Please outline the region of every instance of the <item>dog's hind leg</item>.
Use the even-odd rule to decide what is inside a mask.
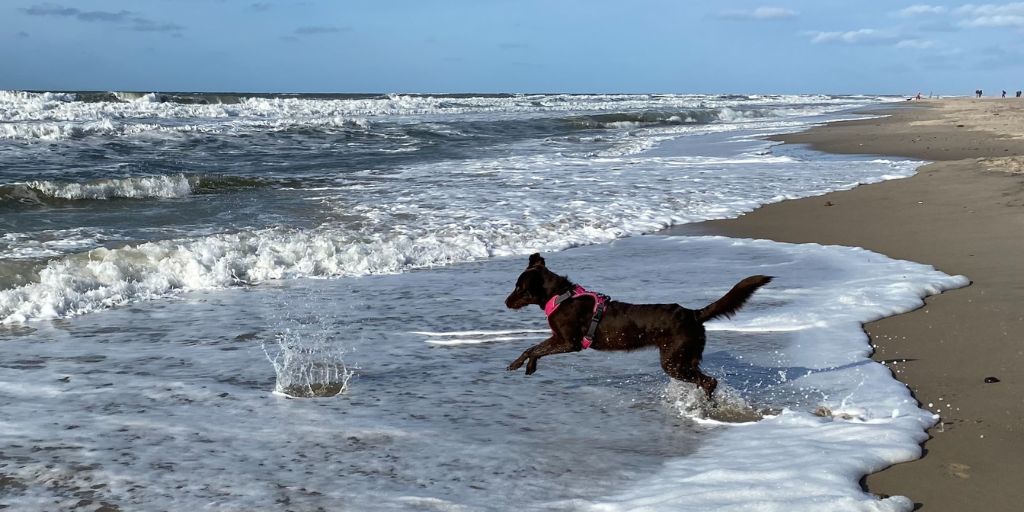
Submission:
[[[704,390],[708,399],[711,400],[718,383],[717,379],[704,374],[699,369],[700,358],[689,351],[673,346],[661,348],[661,365],[664,371],[672,378],[695,384]]]
[[[570,352],[577,350],[576,345],[557,336],[551,336],[549,338],[525,351],[507,367],[508,372],[517,370],[522,366],[524,362],[527,362],[526,375],[531,375],[536,371],[537,361],[539,358],[547,355]]]
[[[717,379],[714,378],[702,373],[697,367],[690,370],[696,374],[696,384],[704,390],[708,399],[711,400],[714,392],[717,387],[718,383]]]
[[[677,364],[672,358],[668,358],[662,357],[662,366],[665,372],[671,377],[675,379],[695,384],[704,390],[708,399],[712,398],[713,393],[717,387],[718,381],[714,378],[702,373],[698,367],[686,364],[682,366]]]

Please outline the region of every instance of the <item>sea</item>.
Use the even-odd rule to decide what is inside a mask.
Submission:
[[[871,495],[859,483],[864,475],[917,457],[942,408],[923,409],[887,366],[874,362],[862,323],[919,308],[924,297],[968,284],[967,279],[858,248],[707,236],[667,236],[666,227],[743,215],[765,204],[911,176],[923,162],[876,156],[837,156],[768,141],[764,137],[861,116],[900,98],[864,95],[546,94],[255,94],[0,91],[0,506],[13,510],[421,511],[579,510],[584,511],[910,511],[913,497]],[[532,252],[542,252],[550,269],[618,301],[706,306],[748,274],[775,276],[734,319],[709,321],[703,369],[721,382],[713,400],[662,373],[656,351],[572,353],[545,357],[534,375],[506,371],[507,364],[550,332],[541,309],[506,310],[503,303]]]

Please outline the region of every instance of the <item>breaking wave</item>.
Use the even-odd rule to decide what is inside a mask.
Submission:
[[[846,99],[828,96],[714,97],[695,95],[574,95],[568,94],[468,95],[303,95],[95,92],[69,93],[41,93],[17,91],[0,91],[0,139],[29,141],[73,139],[92,136],[130,136],[151,133],[222,133],[287,130],[297,128],[370,130],[373,122],[420,116],[499,114],[505,116],[534,116],[565,112],[574,114],[567,120],[581,128],[618,128],[651,124],[705,124],[717,121],[732,121],[749,117],[787,116],[786,106],[811,105],[820,112],[843,108],[850,103]]]
[[[95,121],[38,122],[38,121],[0,123],[0,140],[51,141],[77,139],[94,136],[127,136],[147,134],[213,134],[265,130],[277,132],[300,128],[316,128],[328,130],[339,130],[350,129],[365,130],[371,126],[366,119],[334,117],[323,118],[260,120],[236,120],[214,123],[184,123],[126,121],[106,119]]]
[[[179,198],[201,193],[213,193],[230,189],[262,187],[268,185],[265,181],[247,178],[224,176],[190,176],[183,174],[177,174],[92,180],[82,183],[63,181],[45,181],[39,180],[22,183],[0,185],[0,207],[53,205],[71,201],[96,200],[130,199]]]
[[[913,174],[917,162],[868,161],[854,180],[846,169],[834,176],[815,165],[801,166],[783,159],[793,177],[803,177],[800,187],[784,190],[771,187],[757,188],[762,179],[774,182],[776,175],[771,165],[759,174],[745,174],[744,187],[755,186],[755,190],[729,190],[723,185],[713,204],[678,197],[671,191],[650,190],[646,196],[630,202],[612,193],[607,202],[586,202],[561,194],[561,188],[534,191],[534,201],[519,200],[527,210],[543,211],[546,205],[564,201],[573,208],[550,215],[530,215],[518,220],[485,208],[471,195],[461,199],[434,195],[432,186],[421,186],[423,196],[405,190],[372,195],[385,208],[350,207],[343,192],[335,206],[338,216],[357,216],[361,221],[328,222],[315,228],[279,227],[149,242],[112,249],[103,248],[50,260],[32,283],[0,291],[0,324],[76,315],[188,290],[200,290],[254,284],[269,280],[309,277],[339,277],[400,273],[414,269],[541,251],[545,252],[609,242],[622,237],[657,231],[673,224],[733,216],[764,204]],[[626,181],[593,188],[590,194],[598,198],[631,182]],[[446,210],[425,208],[439,196],[449,203]],[[663,161],[677,170],[687,168],[691,163]],[[401,205],[402,201],[413,201],[415,206]]]
[[[302,277],[327,277],[390,273],[487,257],[495,252],[483,239],[470,233],[450,239],[428,236],[415,238],[403,235],[390,237],[376,236],[361,241],[343,232],[275,228],[244,233],[216,235],[199,239],[158,241],[115,249],[103,248],[53,261],[40,271],[38,282],[0,292],[0,323],[71,316],[179,291],[220,288],[269,280]]]
[[[771,111],[759,109],[739,110],[724,107],[715,109],[693,109],[677,111],[652,111],[612,113],[581,116],[569,118],[570,123],[578,127],[591,129],[604,128],[628,128],[646,126],[700,124],[708,124],[719,121],[727,121],[731,122],[768,117],[775,114]]]

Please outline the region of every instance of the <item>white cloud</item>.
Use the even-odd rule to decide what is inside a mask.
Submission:
[[[961,17],[960,26],[973,28],[1002,27],[1017,27],[1024,28],[1024,1],[1004,4],[966,4],[955,10],[955,14]]]
[[[961,22],[962,26],[974,28],[991,27],[1024,27],[1024,15],[995,15],[993,16],[981,16],[965,20]]]
[[[759,7],[753,10],[753,17],[760,19],[772,19],[796,17],[799,13],[797,11],[785,8],[777,7]]]
[[[934,15],[946,13],[947,11],[946,7],[940,6],[935,6],[924,4],[916,4],[897,11],[896,15],[903,17],[917,17],[923,15]]]
[[[868,28],[851,31],[823,32],[825,31],[809,32],[805,34],[811,36],[811,43],[815,44],[836,43],[857,45],[858,44],[885,44],[893,41],[899,38],[891,32]]]
[[[1024,2],[1012,2],[1001,4],[966,4],[953,8],[943,6],[926,4],[916,4],[891,13],[896,16],[906,18],[927,18],[929,25],[921,27],[926,30],[939,31],[952,31],[957,27],[966,28],[1001,28],[1009,27],[1024,28]],[[949,15],[941,17],[946,21],[936,21],[940,15]]]
[[[905,49],[931,49],[936,47],[936,43],[934,41],[921,39],[905,39],[897,42],[895,46],[896,48]]]
[[[720,13],[720,17],[731,19],[752,19],[767,20],[793,18],[798,16],[798,12],[788,8],[768,6],[764,6],[749,10],[728,10]]]
[[[1024,14],[1024,2],[1014,2],[1016,3],[998,4],[984,4],[980,5],[972,4],[967,4],[957,8],[955,12],[959,14],[971,16],[1001,15],[1006,14]]]

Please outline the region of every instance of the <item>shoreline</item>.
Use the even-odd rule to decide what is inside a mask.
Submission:
[[[889,117],[829,123],[804,132],[768,137],[772,140],[832,153],[905,157],[929,161],[913,176],[819,196],[766,205],[736,219],[710,221],[670,228],[662,234],[715,234],[741,238],[760,238],[783,242],[858,246],[895,258],[928,264],[950,275],[962,274],[972,280],[970,286],[926,298],[922,308],[864,325],[874,351],[873,359],[887,365],[901,382],[905,383],[924,408],[942,417],[930,431],[921,459],[891,467],[863,479],[865,488],[876,495],[908,495],[924,511],[1018,510],[1024,498],[1017,476],[1024,453],[1024,391],[1019,368],[1024,362],[1024,281],[1020,261],[1024,254],[1024,100],[953,99],[922,101],[870,113]],[[990,376],[1001,381],[985,383]]]

